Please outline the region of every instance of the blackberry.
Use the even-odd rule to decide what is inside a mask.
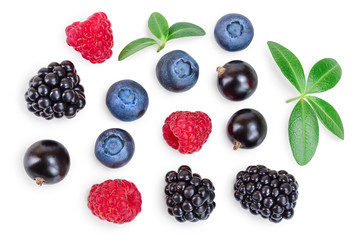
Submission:
[[[166,175],[165,180],[167,184],[165,188],[166,199],[166,203],[168,207],[168,211],[170,215],[174,216],[177,221],[182,222],[188,221],[192,222],[196,222],[200,220],[206,220],[214,209],[216,205],[214,201],[215,195],[214,191],[215,189],[212,183],[209,179],[203,178],[197,173],[192,173],[191,167],[184,165],[179,167],[178,171],[169,171]]]
[[[45,119],[49,120],[53,118],[60,118],[64,116],[68,118],[74,117],[78,111],[84,108],[85,104],[85,98],[84,89],[80,82],[80,78],[77,74],[74,65],[71,61],[65,60],[60,63],[54,62],[50,63],[47,67],[41,68],[35,76],[31,78],[28,89],[25,94],[25,98],[28,110],[38,116],[44,117]]]
[[[293,217],[295,207],[298,196],[298,184],[294,177],[294,176],[283,170],[279,171],[271,170],[261,165],[250,166],[244,171],[239,171],[236,177],[236,182],[234,186],[235,193],[234,194],[236,200],[240,201],[241,206],[245,209],[249,209],[250,212],[255,215],[260,215],[264,218],[268,218],[272,222],[278,223],[283,219],[289,219]]]

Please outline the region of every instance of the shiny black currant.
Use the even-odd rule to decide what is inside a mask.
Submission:
[[[66,148],[60,143],[56,141],[52,140],[43,140],[36,142],[29,147],[25,154],[23,163],[25,170],[30,177],[35,180],[38,185],[47,184],[54,184],[59,182],[64,179],[67,174],[69,170],[70,164],[70,157],[68,152]]]
[[[265,119],[261,113],[256,110],[247,108],[248,109],[242,109],[233,114],[229,120],[227,126],[227,135],[230,140],[234,146],[234,150],[237,150],[239,148],[250,149],[254,148],[258,146],[262,143],[266,136],[267,132],[267,125]]]
[[[258,82],[258,78],[256,72],[253,67],[249,64],[243,61],[238,60],[234,60],[227,63],[223,66],[217,68],[218,76],[218,83],[217,81],[218,88],[221,94],[226,98],[233,101],[240,101],[249,98],[255,91],[257,87]]]

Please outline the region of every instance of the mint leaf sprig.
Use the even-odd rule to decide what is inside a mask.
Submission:
[[[344,141],[344,128],[340,117],[336,110],[329,103],[322,99],[308,94],[319,93],[324,92],[334,87],[340,79],[342,74],[341,68],[337,61],[331,58],[326,58],[319,61],[313,66],[306,82],[304,71],[300,62],[294,54],[286,48],[279,44],[268,40],[268,46],[275,61],[284,75],[301,95],[293,98],[286,101],[287,103],[298,100],[290,116],[288,130],[289,141],[294,158],[299,165],[304,166],[311,160],[315,153],[319,140],[319,127],[317,119],[331,132]]]
[[[180,22],[176,23],[169,27],[168,23],[164,16],[157,12],[153,12],[148,21],[148,28],[157,39],[160,40],[160,43],[156,40],[152,38],[143,38],[137,39],[131,42],[123,48],[118,57],[119,61],[123,60],[133,54],[147,47],[154,45],[158,46],[157,52],[161,51],[169,40],[186,37],[195,36],[202,36],[206,34],[204,30],[200,27],[194,24],[186,22]]]

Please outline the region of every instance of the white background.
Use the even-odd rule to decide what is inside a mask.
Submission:
[[[53,239],[143,239],[148,238],[169,239],[198,238],[207,239],[232,238],[277,239],[281,237],[293,239],[315,238],[328,239],[358,239],[359,193],[359,111],[359,70],[360,39],[359,29],[360,15],[354,1],[215,1],[87,1],[8,1],[2,4],[0,17],[1,29],[1,95],[1,156],[0,239],[41,239],[45,237]],[[286,100],[298,95],[295,89],[282,75],[272,58],[266,44],[268,40],[276,41],[293,51],[302,63],[307,76],[313,64],[322,58],[331,57],[338,61],[343,71],[342,78],[335,88],[319,95],[335,107],[342,118],[345,129],[345,140],[341,141],[320,125],[320,140],[316,154],[308,165],[300,167],[293,158],[288,141],[287,124],[294,103],[285,104]],[[251,164],[263,164],[274,170],[285,169],[294,175],[300,184],[299,197],[293,218],[275,224],[243,210],[233,196],[233,186],[236,173]],[[87,105],[74,119],[56,119],[49,121],[37,117],[27,111],[24,96],[29,79],[42,67],[53,61],[61,61],[66,59],[73,60],[85,89]],[[216,208],[208,220],[195,223],[179,223],[167,213],[163,192],[165,172],[176,169],[183,164],[189,164],[194,171],[212,180],[216,188]],[[92,184],[115,178],[122,178],[134,182],[142,193],[143,203],[141,212],[132,223],[119,225],[103,221],[92,215],[87,206],[87,196]],[[105,11],[112,24],[114,39],[113,56],[103,64],[91,64],[66,44],[65,27],[76,21],[82,21],[97,11]],[[204,111],[212,118],[213,131],[201,151],[190,155],[182,155],[168,146],[163,139],[161,131],[163,120],[175,110]],[[71,168],[65,179],[58,184],[39,187],[27,176],[23,168],[23,155],[31,144],[42,139],[53,139],[65,144],[71,156]],[[208,33],[204,36],[170,41],[160,53],[156,53],[156,47],[150,47],[121,62],[116,61],[118,54],[125,45],[136,38],[153,36],[147,28],[148,17],[155,11],[162,13],[170,24],[180,21],[192,22],[201,26]],[[189,92],[175,94],[163,89],[155,77],[155,64],[163,54],[176,49],[184,50],[197,60],[200,67],[199,81]],[[112,83],[127,78],[138,81],[149,92],[150,104],[146,114],[137,121],[125,123],[114,118],[105,106],[105,93]],[[216,67],[234,59],[247,61],[256,69],[259,79],[258,88],[252,97],[242,102],[231,102],[221,96],[216,87]],[[255,149],[233,151],[225,131],[227,121],[234,112],[247,106],[261,111],[268,122],[268,134],[262,145]],[[113,127],[126,129],[135,138],[136,152],[130,163],[121,169],[109,169],[99,163],[93,152],[95,140],[102,131]],[[248,49],[238,52],[225,52],[215,42],[213,31],[216,21],[226,13],[242,13],[253,22],[255,36]]]

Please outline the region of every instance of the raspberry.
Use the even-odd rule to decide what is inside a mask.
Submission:
[[[88,19],[82,22],[75,22],[67,27],[66,27],[65,31],[67,36],[67,44],[72,47],[77,51],[81,53],[84,58],[88,60],[92,63],[101,63],[108,59],[112,56],[112,52],[111,48],[113,47],[113,36],[110,22],[107,18],[106,14],[102,12],[98,12],[89,17]]]
[[[212,128],[211,121],[207,114],[199,111],[194,112],[184,111],[178,111],[173,113],[168,117],[167,117],[163,126],[163,136],[167,143],[173,148],[179,150],[180,153],[186,154],[190,154],[196,152],[200,150],[202,146],[207,140]]]
[[[141,210],[141,206],[142,202],[141,195],[136,186],[131,182],[125,180],[119,179],[113,180],[107,180],[100,184],[93,185],[90,191],[88,198],[88,207],[92,212],[96,216],[103,220],[107,220],[107,221],[120,224],[132,221],[138,214]]]

